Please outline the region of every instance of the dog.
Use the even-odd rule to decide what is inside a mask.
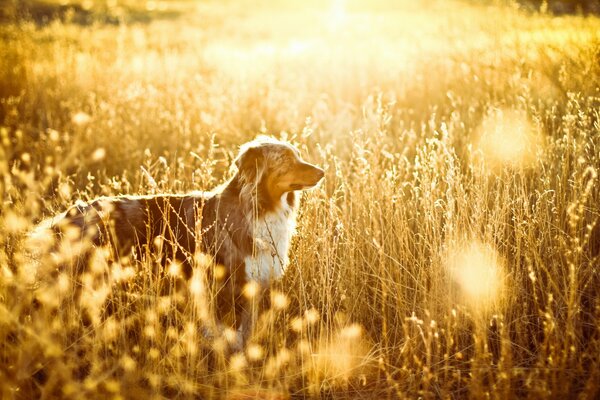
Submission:
[[[116,257],[129,257],[135,259],[161,254],[158,264],[164,267],[177,264],[184,279],[191,279],[194,267],[194,255],[200,252],[210,255],[216,264],[224,267],[225,273],[216,296],[217,315],[233,314],[232,326],[237,329],[247,321],[246,306],[242,300],[243,288],[249,282],[257,282],[263,290],[282,276],[288,263],[288,252],[295,229],[296,212],[298,207],[298,192],[315,186],[325,176],[322,169],[303,160],[298,149],[289,143],[269,137],[262,136],[241,146],[235,162],[235,172],[229,181],[210,192],[194,192],[187,194],[169,194],[105,197],[87,203],[79,202],[51,220],[49,224],[56,235],[67,237],[73,242],[86,240],[94,246],[109,247]]]

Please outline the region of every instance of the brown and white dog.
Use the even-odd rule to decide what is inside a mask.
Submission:
[[[188,279],[192,276],[195,253],[201,252],[211,255],[216,263],[225,267],[226,275],[217,296],[217,314],[234,313],[233,325],[237,328],[242,323],[244,307],[240,298],[244,285],[250,281],[256,281],[264,288],[282,276],[288,262],[288,251],[295,228],[295,217],[298,204],[297,191],[313,187],[324,177],[323,170],[302,160],[299,151],[288,143],[267,137],[261,137],[243,145],[235,162],[237,171],[228,182],[211,192],[195,192],[183,195],[167,194],[140,196],[121,196],[101,198],[88,203],[78,203],[51,221],[52,230],[60,234],[75,230],[77,240],[86,238],[96,246],[109,246],[120,256],[127,255],[139,259],[148,254],[161,254],[160,264],[165,266],[175,262],[181,265],[184,277]]]

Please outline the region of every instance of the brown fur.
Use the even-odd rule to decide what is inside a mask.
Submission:
[[[316,185],[323,176],[322,170],[301,160],[297,149],[287,143],[263,137],[242,146],[239,155],[235,161],[237,172],[225,185],[211,192],[196,192],[183,195],[167,194],[144,196],[121,196],[98,199],[87,204],[75,205],[61,215],[53,225],[53,229],[60,233],[74,227],[79,229],[81,238],[87,237],[97,246],[110,244],[117,256],[132,255],[139,259],[145,254],[162,254],[160,263],[164,266],[176,260],[182,267],[183,276],[189,280],[194,269],[193,256],[198,251],[210,254],[216,263],[226,267],[226,275],[217,296],[218,314],[224,315],[233,311],[234,317],[233,325],[237,327],[241,321],[242,302],[238,301],[244,285],[249,279],[246,264],[250,258],[256,255],[260,240],[256,238],[255,225],[269,216],[282,212],[293,230],[294,209],[298,206],[295,192]],[[290,240],[288,236],[274,240]],[[276,241],[273,246],[278,248]]]

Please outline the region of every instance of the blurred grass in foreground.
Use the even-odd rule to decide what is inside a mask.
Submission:
[[[173,17],[90,22],[6,23],[0,26],[0,198],[0,266],[0,393],[2,398],[166,398],[412,397],[598,397],[600,372],[598,251],[600,246],[598,170],[600,163],[600,19],[589,17],[525,14],[509,6],[478,6],[434,0],[421,2],[301,2],[130,2],[141,15],[168,7]],[[214,267],[199,254],[196,277],[182,294],[166,296],[160,289],[169,282],[152,274],[152,264],[111,263],[109,252],[99,248],[80,288],[66,269],[46,280],[64,254],[33,260],[22,239],[35,223],[80,199],[123,193],[177,192],[211,188],[224,179],[237,146],[262,131],[297,142],[309,159],[327,168],[325,183],[305,196],[289,269],[243,352],[227,354],[233,331],[214,337],[202,333],[211,322],[210,292],[200,271]],[[34,250],[46,247],[43,236]],[[140,166],[154,178],[149,183]]]

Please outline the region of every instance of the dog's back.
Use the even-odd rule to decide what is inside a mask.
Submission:
[[[160,263],[166,265],[171,262],[181,263],[184,277],[188,279],[191,275],[191,259],[196,250],[197,221],[202,221],[198,216],[206,202],[213,198],[215,194],[199,193],[180,195],[169,194],[146,196],[120,196],[98,199],[88,203],[78,203],[57,218],[52,226],[59,240],[86,241],[95,246],[109,246],[116,256],[125,256],[134,252],[138,258],[148,253],[161,255]]]

